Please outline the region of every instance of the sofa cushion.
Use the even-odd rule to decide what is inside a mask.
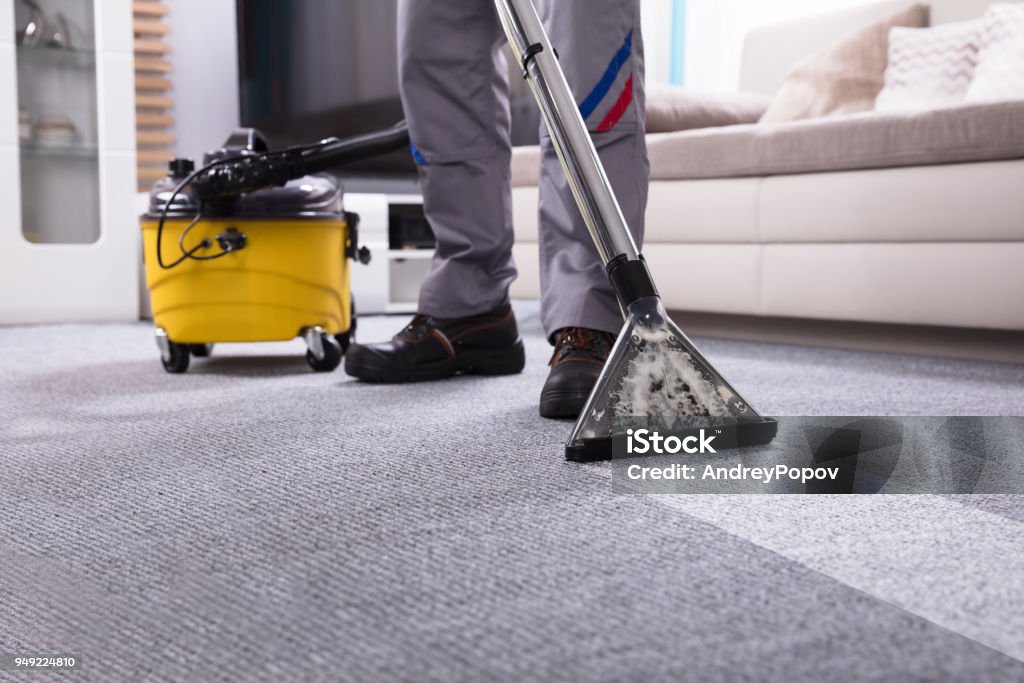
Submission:
[[[741,93],[699,93],[686,88],[666,84],[648,83],[646,90],[646,130],[650,133],[668,132],[757,122],[768,108],[772,98],[761,94]]]
[[[979,61],[966,96],[968,102],[982,102],[1015,99],[1024,99],[1024,4],[997,4],[990,8],[983,19],[984,25],[982,33]]]
[[[875,103],[875,111],[893,111],[915,109],[931,109],[962,104],[977,63],[979,38],[983,24],[981,20],[961,22],[926,29],[894,28],[890,34],[889,63],[885,73],[885,85]]]
[[[678,179],[758,176],[1013,159],[1024,158],[1024,100],[991,104],[969,105],[932,111],[896,113],[862,113],[839,117],[816,119],[769,126],[755,124],[694,131],[648,135],[652,179]]]
[[[886,19],[857,30],[831,47],[800,62],[788,76],[762,119],[761,123],[776,123],[830,115],[872,110],[876,99],[884,84],[884,75],[888,61],[889,33],[893,27],[923,27],[928,25],[928,9],[926,5],[916,4]]]

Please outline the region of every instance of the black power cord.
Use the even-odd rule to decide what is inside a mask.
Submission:
[[[174,199],[197,179],[218,167],[241,163],[250,157],[231,157],[214,161],[190,173],[176,185],[162,208],[158,222],[156,251],[157,261],[160,268],[166,270],[173,268],[186,260],[208,261],[226,256],[244,246],[244,240],[241,241],[241,246],[234,246],[238,241],[232,240],[223,243],[222,250],[215,254],[204,256],[196,256],[198,251],[212,247],[211,239],[205,238],[193,248],[185,250],[184,240],[188,233],[201,219],[203,203],[201,200],[197,212],[191,223],[184,229],[179,239],[179,248],[182,254],[178,259],[168,264],[164,262],[162,251],[162,239],[165,223]],[[296,149],[287,149],[276,152],[264,153],[257,156],[268,161],[279,156],[294,154]]]
[[[162,238],[166,219],[174,199],[198,177],[212,168],[232,162],[237,159],[222,159],[211,163],[189,174],[177,184],[163,206],[158,222],[156,240],[156,250],[157,262],[160,268],[166,270],[173,268],[188,259],[193,258],[199,250],[209,248],[212,244],[209,239],[205,238],[197,245],[188,251],[184,247],[184,240],[189,231],[198,223],[202,215],[202,203],[200,203],[196,214],[192,221],[184,230],[179,239],[179,248],[182,254],[178,259],[168,265],[164,263],[162,255]],[[224,256],[228,252],[222,252],[219,256]]]

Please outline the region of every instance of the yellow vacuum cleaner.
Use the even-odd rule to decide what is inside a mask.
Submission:
[[[354,335],[355,321],[349,282],[349,261],[369,262],[369,252],[358,244],[358,216],[344,211],[341,185],[331,176],[310,174],[398,148],[409,140],[403,123],[387,131],[345,140],[330,139],[309,146],[273,151],[253,128],[236,131],[219,150],[206,154],[203,168],[196,170],[191,159],[172,160],[168,176],[153,186],[148,212],[141,219],[147,282],[163,366],[169,373],[185,373],[192,357],[207,357],[215,343],[290,340],[300,336],[307,344],[306,360],[314,371],[333,372]]]

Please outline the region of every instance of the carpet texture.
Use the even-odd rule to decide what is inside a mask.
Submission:
[[[82,671],[50,673],[47,678],[87,681],[903,681],[1024,679],[1024,507],[1017,496],[762,497],[758,496],[615,496],[604,465],[578,466],[562,461],[562,446],[571,425],[538,418],[537,400],[550,351],[541,334],[535,304],[516,305],[527,343],[528,367],[519,377],[459,379],[410,387],[373,386],[307,371],[301,345],[224,345],[181,377],[163,373],[148,325],[91,325],[0,328],[0,652],[67,652],[82,655]],[[700,348],[761,412],[771,415],[1024,415],[1024,367],[699,339]],[[385,339],[404,322],[395,318],[363,318],[360,338]],[[35,680],[19,673],[0,672],[0,680]]]

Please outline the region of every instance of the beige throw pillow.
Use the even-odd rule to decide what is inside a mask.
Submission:
[[[741,124],[756,123],[766,111],[771,100],[768,96],[751,93],[700,93],[678,86],[664,84],[648,83],[646,87],[646,132],[651,133],[670,132]]]
[[[854,32],[829,49],[809,57],[795,67],[783,84],[761,122],[771,123],[873,110],[876,99],[884,84],[884,75],[888,63],[889,33],[895,27],[926,27],[929,22],[928,5],[917,4],[886,19]]]

